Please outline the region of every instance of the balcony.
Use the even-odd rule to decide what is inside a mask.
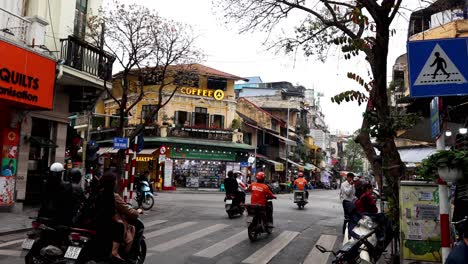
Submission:
[[[26,44],[27,42],[27,34],[29,29],[31,25],[31,21],[30,21],[7,10],[0,8],[0,36],[9,39],[13,41],[20,42]]]
[[[192,138],[207,139],[225,141],[232,141],[232,136],[233,132],[229,129],[223,129],[212,127],[187,126],[186,126],[184,127],[179,127],[169,128],[168,132],[168,136],[171,137]]]
[[[60,40],[61,44],[61,49],[60,58],[64,60],[64,64],[75,69],[89,74],[103,80],[110,80],[112,76],[112,72],[113,62],[115,61],[115,57],[104,51],[74,36],[69,36],[68,38]]]

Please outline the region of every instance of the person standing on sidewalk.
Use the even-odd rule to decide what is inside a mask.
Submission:
[[[355,196],[355,191],[353,179],[354,179],[354,174],[352,173],[348,173],[347,176],[347,180],[341,184],[340,193],[340,198],[342,201],[342,203],[344,214],[343,235],[345,231],[347,223],[353,223],[353,225],[348,226],[351,231],[353,226],[354,228],[354,223],[358,221],[360,219],[351,219],[354,214],[355,216],[356,208],[354,204]]]

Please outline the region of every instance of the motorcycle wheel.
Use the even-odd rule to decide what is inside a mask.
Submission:
[[[227,212],[229,219],[232,219],[234,217],[234,213],[230,211],[227,211]]]
[[[146,243],[144,238],[142,238],[140,242],[140,245],[139,254],[136,261],[137,264],[143,264],[145,260],[146,256],[147,248]]]
[[[248,227],[248,236],[250,241],[253,242],[257,240],[258,236],[256,229],[257,224],[255,219],[254,218],[252,222]]]
[[[142,203],[142,208],[145,210],[149,210],[153,207],[154,203],[154,198],[152,196],[148,195],[144,198],[144,199]]]

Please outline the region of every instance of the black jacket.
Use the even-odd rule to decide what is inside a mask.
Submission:
[[[238,184],[236,179],[234,178],[226,178],[224,181],[224,185],[226,193],[228,194],[232,194],[237,192],[238,188]]]

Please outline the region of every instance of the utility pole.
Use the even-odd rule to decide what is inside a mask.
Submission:
[[[286,136],[285,149],[286,151],[285,155],[286,161],[285,170],[286,180],[289,180],[288,169],[288,161],[289,143],[289,126],[290,104],[289,106],[290,101],[288,98],[287,107],[287,119]]]

